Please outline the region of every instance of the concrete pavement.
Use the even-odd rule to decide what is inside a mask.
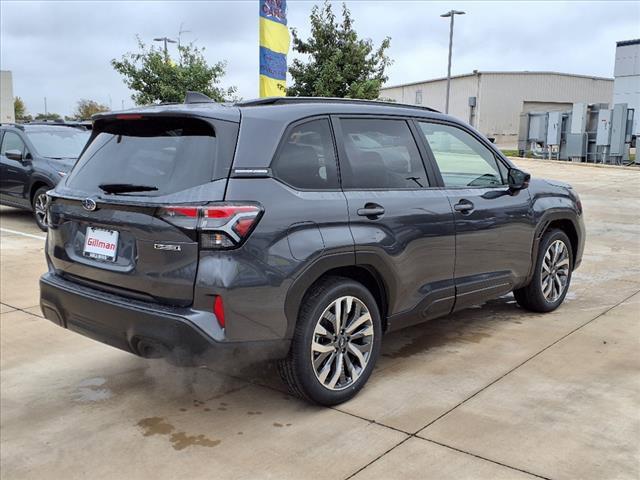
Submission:
[[[0,477],[8,479],[41,478],[193,478],[454,479],[532,478],[637,479],[640,474],[640,211],[635,206],[640,189],[640,171],[582,166],[554,162],[517,160],[518,165],[534,174],[571,182],[582,196],[588,233],[583,266],[576,272],[565,305],[550,315],[531,314],[518,308],[511,296],[384,337],[383,355],[368,385],[355,399],[334,409],[312,407],[286,394],[271,364],[238,369],[222,362],[203,368],[175,368],[161,361],[146,361],[64,330],[39,317],[37,277],[45,270],[42,236],[28,214],[2,207],[0,220]]]

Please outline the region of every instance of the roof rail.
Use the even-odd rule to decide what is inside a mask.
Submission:
[[[36,120],[34,121],[30,121],[22,124],[22,128],[24,128],[24,125],[41,126],[52,126],[75,127],[82,127],[90,130],[91,125],[92,125],[90,121],[64,121],[66,120],[58,121]]]
[[[414,105],[377,100],[356,99],[346,98],[324,97],[267,97],[265,98],[254,99],[237,102],[233,105],[240,106],[251,106],[270,105],[287,104],[310,103],[343,103],[360,104],[373,105],[392,106],[404,108],[412,108],[426,110],[432,112],[441,113],[433,108]]]
[[[19,129],[24,130],[24,125],[19,123],[11,122],[2,122],[1,124],[0,122],[0,126],[5,126],[14,127]]]

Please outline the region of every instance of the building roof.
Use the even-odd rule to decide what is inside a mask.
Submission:
[[[578,74],[549,71],[475,71],[471,73],[450,76],[453,79],[489,74],[496,75],[554,75],[570,77],[586,78],[596,80],[614,81],[614,79],[612,78],[593,76]],[[387,86],[383,86],[380,90],[409,86],[446,80],[446,76],[438,78],[412,82]]]
[[[640,43],[640,39],[632,39],[630,40],[620,41],[616,42],[616,44],[618,47],[622,46],[639,45]]]

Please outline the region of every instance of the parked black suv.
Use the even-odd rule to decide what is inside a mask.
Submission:
[[[217,349],[244,347],[280,360],[282,376],[293,392],[311,401],[327,405],[340,403],[354,396],[366,382],[378,357],[383,334],[514,292],[519,305],[538,312],[554,311],[565,298],[573,270],[580,264],[585,239],[581,202],[569,185],[534,178],[516,168],[483,136],[457,119],[423,108],[375,102],[324,99],[276,98],[225,105],[210,103],[156,106],[96,117],[89,145],[69,175],[50,194],[46,253],[50,270],[41,279],[41,305],[44,315],[55,323],[124,350],[147,357],[165,354],[175,361]]]
[[[67,174],[80,154],[89,137],[88,124],[43,122],[24,124],[4,124],[0,126],[0,204],[29,210],[34,213],[34,217],[40,229],[46,230],[45,218],[46,192],[55,186],[61,178]]]

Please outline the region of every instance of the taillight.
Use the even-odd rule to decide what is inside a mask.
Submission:
[[[200,234],[200,242],[201,248],[209,249],[234,248],[241,244],[248,236],[258,222],[262,210],[260,206],[255,204],[219,203],[206,206],[169,206],[159,208],[157,215],[162,219],[180,228],[191,230],[197,230]]]

